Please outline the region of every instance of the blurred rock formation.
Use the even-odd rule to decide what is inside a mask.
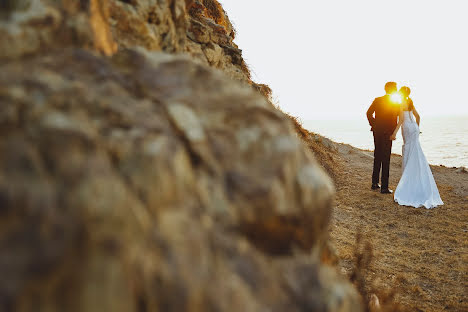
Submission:
[[[289,118],[273,107],[258,91],[269,93],[252,82],[240,50],[233,42],[234,29],[217,1],[146,0],[30,0],[1,6],[0,32],[0,311],[361,311],[360,297],[350,283],[339,276],[334,267],[325,264],[333,188],[330,180],[298,137]]]

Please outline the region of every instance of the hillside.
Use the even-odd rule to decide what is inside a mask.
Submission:
[[[333,176],[336,188],[335,202],[330,231],[332,241],[341,260],[340,264],[342,272],[351,278],[355,269],[355,254],[357,249],[368,263],[363,263],[361,284],[363,293],[383,292],[383,295],[396,294],[395,301],[401,304],[402,308],[411,311],[467,311],[468,272],[467,268],[468,258],[468,172],[463,168],[448,168],[441,166],[431,166],[436,182],[445,205],[431,210],[399,206],[393,200],[392,195],[384,195],[370,189],[370,181],[373,159],[372,152],[358,149],[346,144],[335,143],[327,139],[304,130],[304,139],[315,152],[322,164]],[[390,187],[395,189],[401,174],[401,156],[393,154],[391,162]],[[355,241],[359,235],[360,241]]]

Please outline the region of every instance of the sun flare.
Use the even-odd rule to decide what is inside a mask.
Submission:
[[[398,92],[394,92],[396,93],[391,94],[391,101],[396,104],[401,104],[402,102],[402,95]]]

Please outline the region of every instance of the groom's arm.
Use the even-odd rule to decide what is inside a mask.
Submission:
[[[367,111],[367,118],[370,125],[373,129],[374,125],[375,119],[373,115],[375,111],[376,101],[378,99],[375,99]]]

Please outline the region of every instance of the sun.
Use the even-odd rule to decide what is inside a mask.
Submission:
[[[391,97],[391,101],[396,104],[401,104],[402,102],[402,95],[398,92],[394,92],[396,93],[392,93],[390,97]]]

